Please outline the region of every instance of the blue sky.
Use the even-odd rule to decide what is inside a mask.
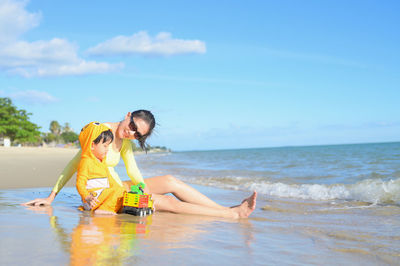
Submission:
[[[153,111],[158,123],[155,133],[149,140],[149,144],[167,146],[175,150],[192,150],[376,142],[400,141],[400,48],[400,4],[396,1],[153,1],[34,1],[0,0],[0,97],[11,97],[15,105],[33,113],[31,120],[47,131],[50,121],[69,122],[77,133],[84,124],[92,121],[111,122],[121,120],[128,111],[146,109]]]

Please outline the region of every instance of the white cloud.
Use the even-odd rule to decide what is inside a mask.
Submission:
[[[47,104],[57,102],[60,100],[46,92],[33,90],[28,90],[26,91],[19,91],[7,94],[6,96],[12,98],[13,100],[17,100],[30,104]]]
[[[41,16],[40,12],[34,13],[30,13],[25,10],[25,6],[27,5],[27,1],[0,0],[0,43],[5,42],[12,41],[16,39],[22,34],[31,29],[39,25],[40,20]]]
[[[81,60],[81,61],[75,64],[69,65],[62,65],[51,68],[43,67],[45,68],[38,68],[36,74],[38,76],[55,76],[74,75],[97,74],[107,73],[121,69],[125,66],[121,63],[117,64],[110,64],[102,62],[88,61]]]
[[[206,46],[204,42],[197,40],[191,40],[173,39],[171,34],[167,32],[160,32],[154,37],[149,36],[147,32],[141,31],[131,36],[118,36],[99,44],[96,46],[88,49],[87,53],[91,55],[124,55],[139,54],[141,55],[166,56],[195,53],[202,54],[206,52]]]
[[[1,47],[0,52],[0,68],[11,74],[21,75],[25,77],[40,76],[52,76],[79,75],[105,73],[121,69],[125,66],[122,64],[111,64],[103,62],[87,61],[78,57],[78,46],[65,40],[56,38],[48,41],[25,42],[21,41]]]
[[[1,47],[0,54],[0,65],[6,68],[30,66],[35,66],[35,65],[56,63],[67,64],[73,64],[80,60],[77,55],[77,46],[63,39],[58,39],[56,38],[49,41],[38,41],[29,43],[29,42],[19,41]]]
[[[28,1],[22,1],[0,0],[0,69],[10,74],[20,75],[25,77],[42,76],[82,75],[91,74],[105,73],[123,68],[124,64],[111,64],[104,62],[87,61],[79,57],[78,52],[78,45],[67,40],[58,38],[54,38],[49,41],[40,40],[33,42],[28,42],[17,39],[26,31],[38,25],[41,17],[40,13],[30,13],[24,9]]]

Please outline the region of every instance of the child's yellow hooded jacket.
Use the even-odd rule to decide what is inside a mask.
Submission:
[[[81,159],[78,168],[76,187],[81,197],[84,204],[84,209],[92,211],[98,209],[116,213],[121,208],[123,195],[125,189],[117,184],[115,184],[115,180],[111,178],[106,164],[105,163],[105,158],[101,161],[94,156],[91,149],[93,141],[104,131],[111,130],[106,125],[96,122],[92,122],[85,126],[82,130],[79,136],[82,152]],[[100,202],[95,207],[91,208],[85,200],[90,194]]]

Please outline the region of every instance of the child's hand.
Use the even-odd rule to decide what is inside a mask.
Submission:
[[[92,210],[99,202],[93,195],[90,195],[86,197],[85,200],[89,205]]]

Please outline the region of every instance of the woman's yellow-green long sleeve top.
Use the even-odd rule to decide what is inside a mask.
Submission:
[[[131,143],[129,139],[123,139],[122,147],[119,153],[110,148],[107,154],[106,159],[106,163],[108,167],[109,171],[111,175],[119,185],[123,186],[122,182],[114,168],[119,162],[121,157],[124,161],[127,172],[128,175],[134,184],[138,184],[139,182],[143,182],[143,178],[137,166],[134,156]],[[73,174],[77,171],[78,167],[81,157],[81,149],[68,164],[64,169],[60,175],[57,182],[54,187],[52,191],[58,193],[71,178]]]

